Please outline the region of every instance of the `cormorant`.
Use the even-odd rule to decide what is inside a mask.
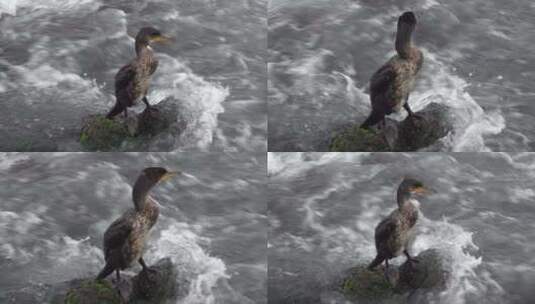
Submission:
[[[146,96],[149,87],[151,75],[157,70],[158,62],[154,56],[153,51],[150,45],[152,43],[169,41],[170,38],[161,34],[157,29],[150,27],[143,27],[138,33],[135,40],[135,49],[137,57],[128,64],[122,67],[115,76],[115,91],[116,101],[115,105],[105,117],[110,119],[122,112],[127,116],[127,108],[132,106],[139,102],[140,98],[146,104],[147,108],[151,108]]]
[[[385,116],[395,112],[399,112],[403,106],[410,116],[414,115],[407,102],[410,92],[413,88],[417,74],[421,68],[423,61],[423,53],[411,44],[411,37],[417,22],[414,13],[410,12],[405,12],[398,18],[397,32],[395,44],[397,55],[393,56],[390,60],[374,73],[370,81],[370,96],[372,109],[371,113],[361,127],[366,129],[380,122],[385,123]]]
[[[421,182],[410,178],[405,178],[399,186],[397,192],[397,199],[398,209],[394,210],[389,216],[381,221],[377,226],[375,230],[375,243],[377,254],[375,258],[367,268],[371,270],[385,261],[387,271],[388,269],[388,260],[396,257],[404,253],[410,263],[418,261],[410,256],[407,249],[411,234],[412,228],[416,223],[418,216],[418,208],[412,200],[412,194],[423,194],[428,192]]]
[[[97,276],[97,280],[104,279],[114,271],[116,271],[118,283],[120,280],[120,271],[130,267],[136,260],[140,263],[144,271],[149,270],[144,261],[142,256],[145,244],[150,230],[156,222],[159,214],[159,210],[158,203],[149,196],[149,192],[158,182],[166,180],[181,172],[172,172],[160,167],[150,167],[143,170],[135,183],[132,193],[133,201],[135,208],[128,210],[119,218],[112,223],[105,232],[103,243],[106,265]]]

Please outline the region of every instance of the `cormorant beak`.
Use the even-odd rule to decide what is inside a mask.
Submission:
[[[151,39],[152,42],[160,43],[164,44],[168,43],[172,41],[172,38],[169,36],[164,35],[160,35]]]
[[[421,195],[430,193],[430,192],[427,188],[423,187],[417,187],[412,190],[413,193]]]
[[[168,172],[162,176],[161,181],[166,181],[175,176],[181,174],[181,172],[179,171],[170,171]]]

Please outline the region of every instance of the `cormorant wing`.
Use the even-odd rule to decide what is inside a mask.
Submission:
[[[393,236],[396,234],[396,231],[398,227],[398,222],[397,218],[393,216],[389,216],[381,221],[378,225],[375,230],[375,239],[376,245],[379,245],[384,246],[387,241]]]
[[[129,87],[133,82],[136,72],[135,67],[135,63],[134,61],[122,67],[117,73],[115,77],[115,91],[117,92],[123,89],[125,89]]]
[[[156,60],[154,60],[151,65],[150,75],[152,75],[156,70],[158,66],[158,63],[160,63]]]
[[[124,214],[124,215],[113,222],[104,233],[104,252],[106,253],[112,250],[120,248],[124,245],[133,229],[133,221],[134,217],[129,215],[130,211]]]
[[[370,80],[370,92],[372,99],[374,95],[383,95],[391,90],[393,86],[396,75],[396,72],[391,64],[387,63],[378,70],[373,74]]]

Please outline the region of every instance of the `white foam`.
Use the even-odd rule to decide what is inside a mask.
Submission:
[[[334,160],[350,162],[356,165],[359,164],[362,158],[370,154],[366,152],[348,153],[309,153],[297,152],[293,153],[283,152],[268,152],[268,175],[277,175],[292,176],[304,171],[312,167],[328,163]]]
[[[170,256],[178,268],[178,275],[182,278],[186,278],[190,283],[189,292],[184,299],[179,299],[177,303],[192,304],[199,304],[203,303],[210,304],[216,302],[216,288],[220,287],[219,284],[230,277],[225,264],[221,259],[210,256],[200,245],[209,245],[209,239],[200,236],[194,232],[195,228],[185,223],[178,223],[173,220],[168,227],[162,230],[157,240],[150,242],[150,247],[145,257],[153,261]]]
[[[435,0],[424,0],[424,2],[425,3],[421,4],[421,9],[427,10],[428,9],[435,6],[440,6],[441,4]]]
[[[465,231],[461,226],[448,222],[446,218],[441,221],[431,221],[421,214],[416,227],[416,237],[412,249],[415,255],[422,251],[432,248],[436,249],[448,259],[451,272],[451,276],[450,281],[446,290],[440,294],[440,303],[456,303],[461,304],[466,302],[466,298],[470,296],[480,296],[492,294],[500,296],[504,293],[503,289],[490,275],[484,279],[480,279],[477,269],[483,262],[482,257],[477,257],[475,253],[479,249],[475,244],[472,237],[473,233]]]
[[[4,13],[15,16],[16,15],[17,1],[18,0],[0,0],[0,16],[3,12]]]
[[[18,8],[29,8],[33,10],[43,10],[69,11],[75,9],[86,9],[86,5],[98,6],[100,1],[94,0],[48,0],[44,1],[28,0],[0,0],[6,2],[11,2],[11,6],[15,7],[13,16]]]
[[[171,97],[179,102],[185,113],[180,113],[187,119],[187,127],[181,137],[184,139],[181,145],[178,145],[179,149],[188,148],[183,146],[184,144],[193,146],[202,149],[206,149],[213,142],[213,135],[218,123],[217,116],[225,111],[221,103],[229,96],[229,89],[218,84],[209,82],[199,76],[194,74],[189,68],[178,60],[162,53],[158,70],[153,77],[151,90],[148,97],[151,102],[158,103],[167,98]]]
[[[15,164],[22,161],[29,160],[30,158],[28,155],[15,153],[1,152],[0,153],[0,171],[4,171],[4,172],[8,170]]]
[[[44,240],[45,244],[42,249],[46,252],[46,257],[49,262],[45,264],[42,276],[39,281],[62,281],[85,276],[92,276],[99,271],[105,263],[102,249],[96,246],[91,245],[89,237],[78,239],[74,239],[66,235],[58,235],[49,240]]]

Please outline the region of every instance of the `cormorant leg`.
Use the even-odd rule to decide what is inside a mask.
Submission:
[[[151,108],[151,107],[148,101],[146,96],[144,96],[142,100],[143,100],[144,104],[145,103],[147,108]]]
[[[143,269],[142,271],[151,271],[156,272],[156,270],[150,269],[146,264],[142,257],[141,256],[138,260],[138,261],[141,265]]]
[[[116,269],[116,280],[117,280],[115,284],[117,293],[118,293],[120,299],[124,299],[123,298],[121,291],[121,284],[120,273],[119,269]]]
[[[406,248],[403,252],[407,258],[407,259],[409,262],[410,263],[418,263],[419,261],[415,258],[411,257],[408,252]]]
[[[408,113],[409,116],[413,116],[414,114],[411,109],[407,101],[406,101],[403,106]]]
[[[148,268],[144,261],[142,257],[140,257],[138,261],[141,265],[144,271]]]
[[[414,113],[411,109],[407,101],[406,101],[403,107],[405,108],[408,113],[408,116],[412,118],[416,118],[423,119],[425,118],[419,114]]]
[[[385,259],[385,267],[384,274],[386,281],[390,283],[389,277],[388,274],[388,270],[389,266],[388,259]]]

